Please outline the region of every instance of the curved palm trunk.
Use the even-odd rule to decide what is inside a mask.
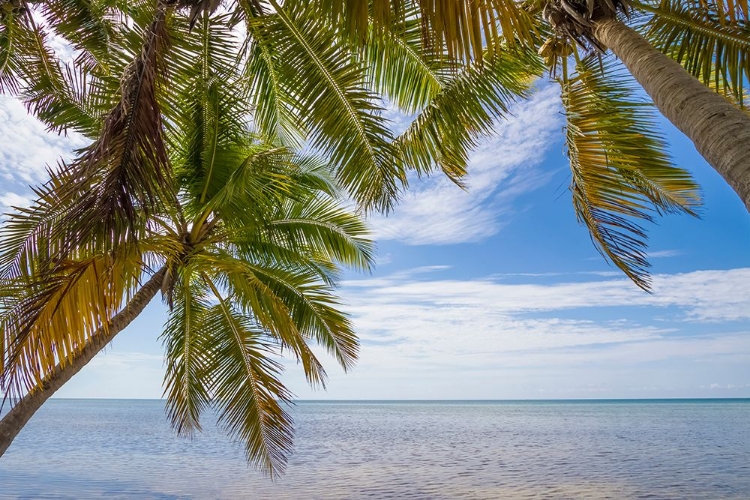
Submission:
[[[701,83],[676,62],[657,50],[635,31],[616,19],[605,19],[596,23],[595,36],[621,60],[650,97],[662,114],[691,139],[698,151],[715,170],[719,172],[740,197],[750,212],[750,114],[745,113],[730,102]]]
[[[74,358],[72,362],[57,366],[54,370],[45,380],[41,389],[35,389],[15,404],[8,414],[4,416],[0,422],[0,457],[4,454],[16,436],[39,408],[61,387],[77,373],[140,314],[160,289],[166,273],[166,268],[162,268],[137,292],[123,310],[113,317],[109,325],[109,332],[105,335],[100,329]]]

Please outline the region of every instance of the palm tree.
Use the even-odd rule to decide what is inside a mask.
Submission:
[[[205,408],[214,407],[228,431],[246,444],[248,458],[270,472],[280,471],[291,437],[290,419],[281,405],[291,396],[278,379],[281,366],[271,359],[285,349],[300,361],[311,384],[323,386],[326,372],[307,344],[312,341],[323,345],[346,370],[357,358],[358,342],[345,315],[337,310],[337,299],[332,293],[339,263],[358,269],[370,269],[372,250],[363,221],[339,207],[324,167],[313,158],[297,158],[283,149],[260,143],[233,145],[224,141],[217,149],[224,159],[212,173],[205,161],[181,164],[193,182],[178,198],[180,205],[153,218],[146,236],[130,252],[95,252],[96,245],[81,245],[63,262],[56,262],[45,246],[50,225],[39,220],[48,215],[48,202],[65,203],[50,186],[29,213],[13,215],[4,235],[27,233],[22,249],[17,240],[3,240],[4,256],[13,251],[18,257],[5,276],[2,318],[6,353],[3,383],[10,397],[25,393],[0,424],[3,452],[37,408],[99,352],[142,311],[161,289],[171,309],[163,336],[167,357],[166,394],[170,420],[178,433],[189,434],[200,427],[199,418]],[[67,181],[63,172],[55,172],[52,182]],[[190,198],[194,191],[207,192],[204,200]],[[196,153],[196,144],[191,144],[188,153]],[[150,275],[142,286],[138,279]]]
[[[201,327],[192,337],[206,353],[216,352],[219,326],[266,335],[255,351],[281,346],[298,356],[312,384],[323,384],[324,372],[305,342],[310,336],[325,344],[344,367],[352,365],[357,341],[330,294],[337,262],[360,268],[369,267],[370,249],[362,239],[361,223],[332,205],[333,185],[343,183],[363,207],[387,208],[405,175],[407,157],[421,174],[432,170],[441,156],[441,167],[457,180],[472,140],[529,87],[528,66],[535,58],[520,54],[437,85],[444,95],[428,96],[435,107],[465,93],[467,106],[454,118],[463,125],[447,129],[457,144],[439,142],[445,124],[440,115],[422,117],[423,125],[397,139],[387,130],[374,94],[360,87],[370,76],[364,58],[322,25],[302,31],[300,25],[314,21],[309,13],[246,20],[254,34],[246,51],[253,56],[237,59],[232,17],[227,14],[190,19],[172,15],[169,6],[132,8],[125,27],[107,24],[111,11],[98,24],[108,40],[106,50],[74,30],[52,26],[80,51],[75,62],[64,64],[46,47],[47,32],[30,17],[17,24],[20,42],[10,54],[19,73],[8,78],[35,115],[57,132],[76,131],[93,140],[72,162],[50,171],[50,182],[35,191],[39,198],[31,208],[19,210],[4,224],[0,262],[3,284],[1,385],[8,398],[18,401],[0,423],[3,452],[36,410],[139,314],[160,289],[180,316],[168,328],[185,321]],[[291,429],[275,399],[289,396],[274,377],[268,380],[263,413],[239,401],[225,402],[226,425],[248,443],[248,458],[273,473],[281,468]],[[220,357],[211,365],[185,369],[180,363],[179,337],[168,330],[165,341],[171,354],[167,383],[173,425],[180,432],[191,433],[203,406],[217,403],[219,377],[205,370],[222,366]],[[327,182],[318,167],[301,177],[299,161],[291,161],[288,146],[298,146],[307,138],[328,157],[325,164],[338,178]],[[269,42],[265,34],[282,23],[288,45]],[[395,72],[376,66],[381,86],[393,85]],[[469,97],[469,81],[482,83],[486,93]],[[209,307],[207,295],[223,307],[224,323],[217,323],[219,310]],[[256,359],[273,376],[277,367],[256,355]],[[405,102],[414,90],[405,86],[395,97]],[[299,91],[308,80],[323,81],[318,87]],[[207,354],[189,362],[208,363]],[[252,136],[246,120],[252,116]]]
[[[161,289],[171,309],[164,333],[167,364],[165,391],[170,419],[177,432],[187,435],[200,428],[199,417],[206,408],[216,408],[221,424],[246,445],[248,459],[272,473],[280,472],[291,443],[291,421],[283,406],[291,395],[279,380],[280,365],[272,359],[284,349],[301,362],[310,384],[323,386],[326,372],[309,347],[310,341],[323,345],[346,370],[357,358],[358,342],[345,315],[338,311],[333,289],[339,264],[366,270],[372,265],[372,247],[363,222],[337,205],[338,192],[325,164],[313,157],[303,157],[249,134],[245,120],[247,110],[227,69],[232,67],[227,52],[212,46],[209,22],[196,35],[204,44],[202,63],[173,67],[184,72],[165,100],[176,105],[164,137],[174,175],[169,182],[175,192],[146,217],[144,207],[134,204],[139,239],[114,246],[108,220],[98,224],[86,236],[70,238],[70,213],[80,213],[81,191],[106,192],[109,172],[81,177],[82,165],[64,166],[52,172],[50,182],[37,190],[38,199],[32,207],[9,217],[2,239],[4,365],[2,383],[10,398],[20,398],[0,424],[2,453],[38,407],[123,330]]]
[[[37,24],[26,4],[3,11],[1,80],[3,88],[18,93],[32,112],[56,132],[77,131],[93,141],[70,163],[53,170],[35,205],[12,216],[5,226],[0,255],[2,290],[3,391],[18,402],[0,424],[0,437],[8,444],[38,407],[115,336],[161,290],[173,310],[165,334],[169,366],[166,384],[172,422],[179,433],[197,429],[201,410],[217,404],[224,424],[247,444],[248,458],[274,472],[281,466],[291,430],[281,407],[273,402],[288,397],[264,351],[282,346],[297,355],[312,383],[323,383],[323,369],[306,347],[308,338],[324,343],[344,367],[352,363],[356,341],[330,293],[336,262],[366,268],[370,258],[359,223],[332,204],[333,185],[342,185],[363,210],[389,211],[412,171],[421,176],[440,169],[459,183],[475,140],[506,114],[510,103],[526,95],[534,77],[544,69],[537,55],[511,40],[497,39],[481,51],[481,63],[458,64],[458,46],[438,51],[423,29],[439,21],[421,18],[418,7],[404,4],[403,15],[385,24],[374,18],[362,44],[303,2],[289,1],[267,12],[265,4],[240,2],[233,11],[212,15],[213,4],[90,3],[77,0],[53,0],[35,8],[47,24]],[[692,210],[696,190],[686,173],[668,163],[658,137],[647,131],[648,139],[634,142],[648,161],[637,159],[631,143],[615,134],[589,141],[589,150],[609,156],[623,148],[619,167],[601,170],[596,154],[579,154],[578,205],[599,230],[594,236],[615,262],[645,287],[644,233],[627,218],[651,218],[650,210]],[[384,116],[382,97],[416,118],[404,133],[394,137]],[[310,148],[322,156],[335,181],[298,163],[289,151]],[[62,63],[48,47],[48,31],[66,40],[75,50],[75,60]],[[625,120],[632,134],[639,134],[645,119],[635,105]],[[585,98],[598,81],[590,78],[570,90]],[[620,108],[603,103],[598,115],[609,117]],[[239,394],[246,384],[261,383],[260,392]],[[617,105],[631,103],[625,91]]]
[[[747,22],[748,2],[744,0],[729,4],[701,1],[677,2],[666,0],[657,5],[635,2],[631,6],[653,16],[640,27],[642,31],[653,44],[624,22],[620,13],[628,14],[630,2],[571,2],[561,0],[538,3],[552,31],[550,41],[556,48],[575,43],[587,49],[593,47],[602,51],[608,48],[619,58],[650,97],[661,113],[692,140],[698,151],[707,161],[732,186],[750,211],[750,152],[747,147],[750,137],[750,117],[744,109],[744,82],[750,75],[750,33]],[[550,51],[549,57],[567,57],[571,49],[565,48],[561,52]]]

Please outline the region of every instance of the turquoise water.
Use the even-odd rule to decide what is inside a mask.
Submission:
[[[297,429],[295,450],[285,475],[274,483],[246,466],[241,448],[227,440],[209,421],[203,434],[190,441],[173,436],[165,419],[163,401],[52,400],[33,419],[0,461],[0,498],[53,498],[58,499],[121,498],[181,499],[186,498],[394,499],[601,498],[733,498],[750,499],[750,400],[559,402],[300,402],[293,410]]]

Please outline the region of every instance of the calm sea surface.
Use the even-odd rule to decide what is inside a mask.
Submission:
[[[163,401],[52,400],[33,419],[0,461],[0,498],[154,498],[159,499],[206,498],[378,499],[617,498],[727,498],[750,499],[750,400],[563,402],[446,402],[298,403],[293,410],[297,429],[295,450],[285,475],[274,483],[246,466],[242,450],[208,421],[203,434],[190,441],[173,436],[165,419]]]

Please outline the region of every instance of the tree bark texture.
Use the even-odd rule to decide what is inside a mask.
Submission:
[[[651,98],[660,112],[693,142],[698,151],[715,170],[724,178],[740,197],[750,212],[750,116],[726,99],[713,91],[687,72],[682,66],[657,50],[635,31],[616,19],[606,19],[596,23],[595,36],[619,58]]]
[[[138,291],[123,309],[113,317],[109,324],[108,332],[104,334],[104,329],[100,329],[88,342],[82,350],[75,356],[71,362],[57,365],[53,371],[44,381],[41,388],[35,388],[15,404],[12,408],[0,421],[0,457],[4,454],[17,435],[35,413],[53,394],[76,374],[140,314],[161,288],[167,268],[162,268],[149,279]]]

